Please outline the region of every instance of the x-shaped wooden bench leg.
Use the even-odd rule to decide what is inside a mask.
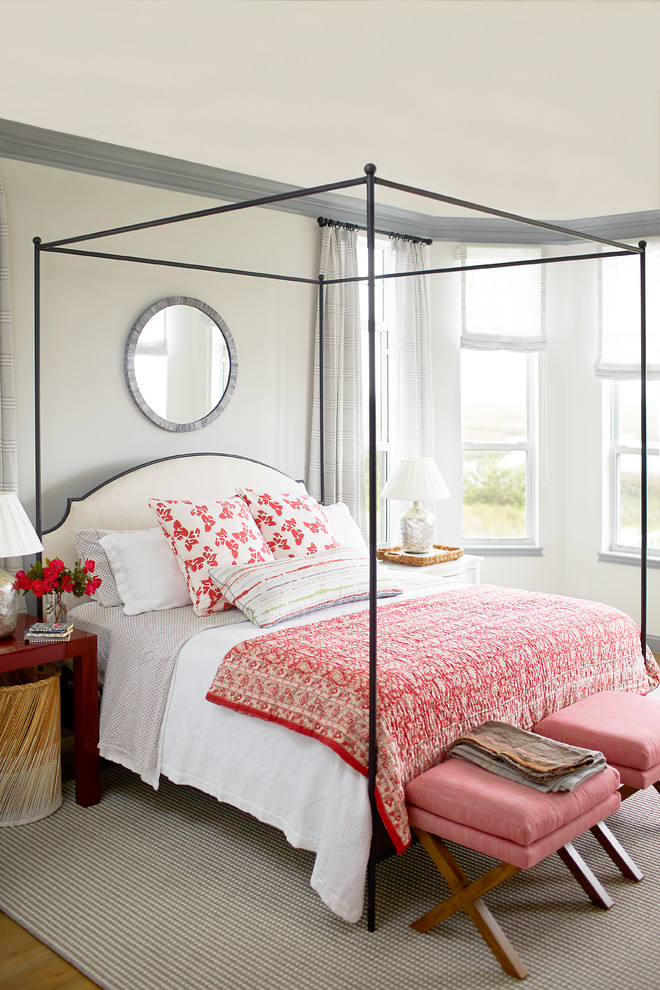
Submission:
[[[505,972],[521,980],[530,974],[528,969],[482,900],[481,896],[517,872],[519,868],[507,863],[501,863],[476,881],[471,883],[447,847],[440,838],[415,827],[416,833],[430,857],[453,892],[452,896],[412,924],[412,928],[421,932],[426,932],[458,910],[463,909],[486,942],[491,951]]]
[[[642,881],[644,875],[604,822],[600,822],[590,830],[602,847],[618,868],[623,876],[636,882]]]

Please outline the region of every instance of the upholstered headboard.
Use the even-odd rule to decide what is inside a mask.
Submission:
[[[115,476],[81,497],[69,499],[64,517],[57,525],[42,535],[45,558],[59,557],[68,563],[77,557],[74,535],[76,530],[87,528],[125,530],[157,527],[158,523],[155,515],[148,505],[148,500],[153,497],[188,499],[195,501],[211,501],[231,497],[240,486],[275,491],[305,491],[304,485],[272,467],[250,459],[228,454],[203,453],[177,456],[148,462]]]

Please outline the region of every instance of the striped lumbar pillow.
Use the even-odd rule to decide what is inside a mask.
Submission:
[[[226,599],[241,610],[257,626],[266,627],[331,605],[369,599],[369,558],[355,555],[355,550],[347,548],[321,552],[303,557],[276,560],[261,564],[238,565],[210,568],[208,574]],[[387,572],[378,575],[377,597],[390,597],[401,593],[402,589]]]

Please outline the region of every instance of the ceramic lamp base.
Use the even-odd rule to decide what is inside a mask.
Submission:
[[[413,505],[402,513],[400,517],[401,539],[402,550],[409,553],[426,553],[433,547],[435,534],[435,515],[424,507],[419,501],[415,501]]]
[[[14,582],[15,578],[7,572],[0,569],[0,640],[14,635],[17,623],[19,603],[19,592],[14,586]]]

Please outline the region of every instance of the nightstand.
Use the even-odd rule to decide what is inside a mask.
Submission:
[[[100,797],[98,740],[99,730],[97,668],[97,636],[75,628],[69,640],[30,644],[24,640],[24,630],[38,620],[34,616],[19,615],[15,636],[0,639],[0,672],[60,662],[69,658],[73,664],[74,704],[74,750],[76,802],[84,807],[99,803]]]
[[[480,584],[480,565],[485,558],[475,555],[464,554],[456,560],[436,564],[422,565],[396,564],[387,561],[382,565],[387,567],[393,576],[405,581],[407,585],[434,585],[446,583],[462,582],[469,584]]]

